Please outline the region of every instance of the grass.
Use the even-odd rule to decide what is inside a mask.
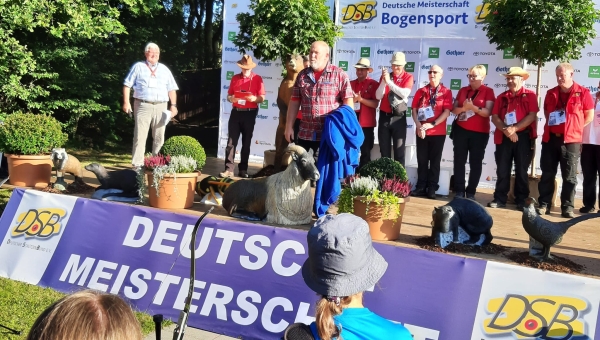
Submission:
[[[2,325],[22,332],[22,335],[13,335],[7,330],[0,327],[0,338],[9,340],[26,339],[29,330],[39,315],[50,305],[66,295],[48,288],[44,288],[4,278],[0,278],[0,325]],[[154,324],[151,316],[144,313],[136,312],[136,317],[140,323],[144,336],[154,331]],[[172,321],[166,320],[163,323],[163,327],[170,325]]]

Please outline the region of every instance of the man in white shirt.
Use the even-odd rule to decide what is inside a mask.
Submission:
[[[177,97],[176,92],[178,88],[171,72],[165,65],[158,63],[160,52],[159,47],[153,43],[148,43],[145,48],[146,60],[134,64],[124,81],[123,94],[123,111],[128,114],[133,112],[135,123],[132,157],[132,165],[136,168],[143,167],[146,141],[149,128],[152,127],[153,144],[152,149],[153,154],[159,153],[164,141],[165,124],[160,124],[163,114],[167,109],[167,104],[170,100],[171,118],[177,114]],[[130,101],[130,91],[132,87],[134,91],[134,101],[133,110]]]
[[[583,134],[583,138],[581,156],[581,164],[583,176],[583,207],[578,210],[582,213],[591,213],[595,211],[597,181],[597,177],[600,173],[600,91],[596,93],[595,104],[594,118],[592,122],[584,127]],[[600,207],[600,191],[598,191],[598,201]]]

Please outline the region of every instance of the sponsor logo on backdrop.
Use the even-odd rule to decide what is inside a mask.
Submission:
[[[17,224],[13,229],[11,234],[14,238],[25,234],[26,238],[31,237],[48,238],[61,232],[61,225],[60,221],[66,216],[66,212],[64,209],[56,208],[32,208],[25,212],[19,214],[17,218]]]
[[[357,53],[353,50],[338,49],[335,51],[339,54],[340,53],[343,53],[352,54]]]
[[[280,117],[276,116],[271,117],[274,119],[272,120],[279,120],[279,118]]]
[[[273,107],[278,107],[277,103],[275,102],[274,102],[270,105]]]
[[[404,68],[406,70],[404,71],[410,72],[414,72],[415,68],[415,62],[407,62]]]
[[[489,51],[485,52],[477,51],[475,52],[473,52],[473,56],[495,56],[495,52]]]
[[[262,76],[260,77],[264,80],[271,80],[274,79],[270,76]]]
[[[446,68],[448,69],[446,70],[451,71],[468,71],[469,69],[470,68],[462,67],[453,67],[451,66]]]
[[[423,70],[428,70],[433,66],[431,65],[422,65],[421,68]]]
[[[526,71],[531,72],[537,73],[537,67],[535,68],[527,68]],[[546,73],[549,71],[546,69],[542,69],[542,73]]]
[[[523,85],[525,86],[523,87],[530,89],[532,88],[535,89],[537,85],[535,84],[531,84],[527,83]],[[543,89],[547,89],[549,88],[548,85],[542,84],[540,84],[540,88]]]
[[[265,120],[269,117],[264,115],[258,114],[256,118],[259,119],[263,119]]]
[[[377,15],[376,6],[376,1],[366,1],[357,3],[353,4],[350,4],[342,9],[341,12],[342,17],[341,20],[342,24],[346,24],[351,22],[355,24],[362,22],[369,22],[374,19]]]
[[[589,78],[600,78],[600,66],[589,66],[588,77]]]
[[[232,71],[227,71],[226,74],[226,80],[231,80],[234,75],[234,72]]]
[[[449,136],[451,133],[452,129],[452,125],[447,125],[446,130],[446,134]]]
[[[263,102],[259,103],[259,108],[264,109],[268,109],[268,100],[264,100]]]
[[[592,92],[596,92],[600,90],[600,88],[599,87],[591,86],[586,86],[586,88],[587,88]]]
[[[497,88],[506,88],[507,86],[507,84],[503,83],[498,83],[494,84],[494,87]]]
[[[482,23],[487,15],[489,14],[489,4],[479,4],[481,5],[477,5],[475,11],[476,15],[475,16],[475,22],[478,23]]]
[[[377,54],[389,55],[394,53],[394,51],[392,50],[377,50]]]
[[[255,144],[260,145],[264,145],[269,146],[273,144],[264,141],[256,140],[255,139]]]
[[[599,57],[600,55],[600,53],[598,52],[589,52],[585,55],[587,55],[587,57]]]
[[[236,48],[232,47],[225,47],[224,50],[228,52],[238,52],[240,51]],[[234,32],[229,32],[232,33],[236,33]],[[234,35],[235,37],[235,34]]]
[[[396,25],[401,28],[406,28],[410,25],[432,25],[435,27],[445,24],[446,25],[468,25],[467,19],[469,15],[463,12],[462,14],[452,14],[444,15],[440,14],[418,15],[390,15],[390,13],[385,13],[381,14],[381,24],[384,25],[390,25],[388,24]],[[417,3],[418,7],[438,7],[432,4],[450,5],[454,4],[461,5],[456,7],[468,7],[469,1],[446,3],[423,1]]]
[[[413,124],[407,124],[407,129],[412,129],[413,128]]]
[[[428,57],[431,58],[439,58],[440,54],[440,48],[436,47],[431,47],[429,48]]]
[[[461,79],[451,79],[450,84],[450,89],[453,90],[460,90],[461,86]]]
[[[235,33],[237,32],[228,32],[228,39],[229,41],[233,41],[237,34]]]
[[[484,66],[486,70],[486,74],[489,74],[488,64],[479,64],[483,66]]]
[[[275,63],[276,68],[277,67],[279,67],[283,66],[283,64],[278,62],[279,63]]]
[[[223,63],[226,64],[237,64],[237,63],[236,61],[228,60],[224,60]]]
[[[229,89],[229,85],[225,85],[224,84],[223,89],[227,89],[225,90]]]
[[[270,62],[258,62],[257,65],[263,67],[267,67],[271,66],[272,63]]]
[[[232,10],[233,8],[237,8],[238,6],[238,4],[237,3],[233,3],[231,6]]]
[[[451,50],[447,50],[446,53],[446,55],[451,56],[461,56],[465,55],[465,51]]]
[[[410,107],[407,108],[406,117],[411,117],[412,115],[412,108]]]
[[[510,48],[503,50],[503,59],[514,59],[515,57],[513,53],[514,49],[513,48]]]
[[[348,71],[348,61],[339,61],[338,66],[344,70],[344,71]]]
[[[514,336],[518,339],[527,339],[531,338],[542,339],[571,339],[590,338],[586,336],[589,326],[582,317],[590,311],[590,304],[585,299],[563,296],[527,295],[507,294],[504,298],[490,298],[487,303],[487,313],[492,316],[483,320],[482,328],[484,333],[490,336],[497,336],[501,335]]]
[[[402,51],[403,53],[408,54],[421,54],[421,51]]]
[[[503,67],[496,67],[496,72],[507,72],[509,71],[509,67],[505,66]]]
[[[361,47],[360,52],[360,56],[363,57],[370,57],[370,47]]]

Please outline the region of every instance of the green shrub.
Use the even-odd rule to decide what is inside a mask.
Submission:
[[[370,162],[365,165],[361,168],[359,172],[360,176],[365,177],[369,176],[375,179],[380,182],[385,178],[391,179],[395,177],[394,176],[402,181],[407,181],[408,177],[405,169],[400,162],[399,162],[387,157],[382,157],[378,159]]]
[[[66,142],[68,137],[66,133],[63,133],[61,124],[54,117],[45,115],[17,113],[8,114],[2,124],[0,124],[0,150],[9,154],[26,155],[38,155],[50,153],[53,148],[62,147]]]
[[[195,138],[188,136],[174,136],[166,140],[162,148],[161,153],[165,155],[176,156],[190,156],[195,160],[197,165],[197,169],[201,170],[206,162],[206,154],[203,147],[201,145]]]

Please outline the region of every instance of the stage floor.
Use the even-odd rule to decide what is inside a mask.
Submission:
[[[592,219],[573,226],[565,235],[561,244],[552,247],[552,253],[570,260],[585,267],[582,275],[598,278],[600,274],[600,219]],[[431,213],[434,207],[444,205],[452,198],[452,194],[448,197],[440,197],[435,200],[411,197],[405,208],[401,230],[401,234],[398,240],[384,243],[403,247],[418,248],[416,240],[420,238],[431,234]],[[513,248],[514,251],[528,251],[529,237],[522,227],[521,222],[522,213],[516,210],[515,205],[508,205],[502,209],[488,209],[494,220],[492,231],[494,238],[493,243]],[[201,177],[209,175],[216,175],[223,170],[223,160],[215,158],[208,158]],[[515,264],[501,254],[496,255],[480,254],[459,254],[455,256],[464,256]],[[199,203],[202,197],[196,196],[194,205],[191,209],[173,210],[177,212],[199,215],[206,210],[206,205]],[[493,199],[493,189],[480,189],[476,196],[476,200],[484,205]],[[229,217],[221,206],[215,208],[212,217],[227,220],[240,220]],[[84,180],[89,184],[95,186],[100,185],[93,174],[84,170]],[[553,211],[551,216],[543,216],[552,221],[565,221],[560,215],[560,211]],[[251,163],[248,170],[249,174],[255,173],[262,168],[262,164]],[[312,224],[294,226],[276,226],[290,228],[308,230]],[[576,215],[579,215],[578,210],[582,205],[581,200],[576,199]],[[334,213],[337,208],[331,207],[330,212]],[[68,174],[66,180],[73,179]],[[6,183],[4,187],[12,187]],[[108,168],[113,171],[118,168]]]

